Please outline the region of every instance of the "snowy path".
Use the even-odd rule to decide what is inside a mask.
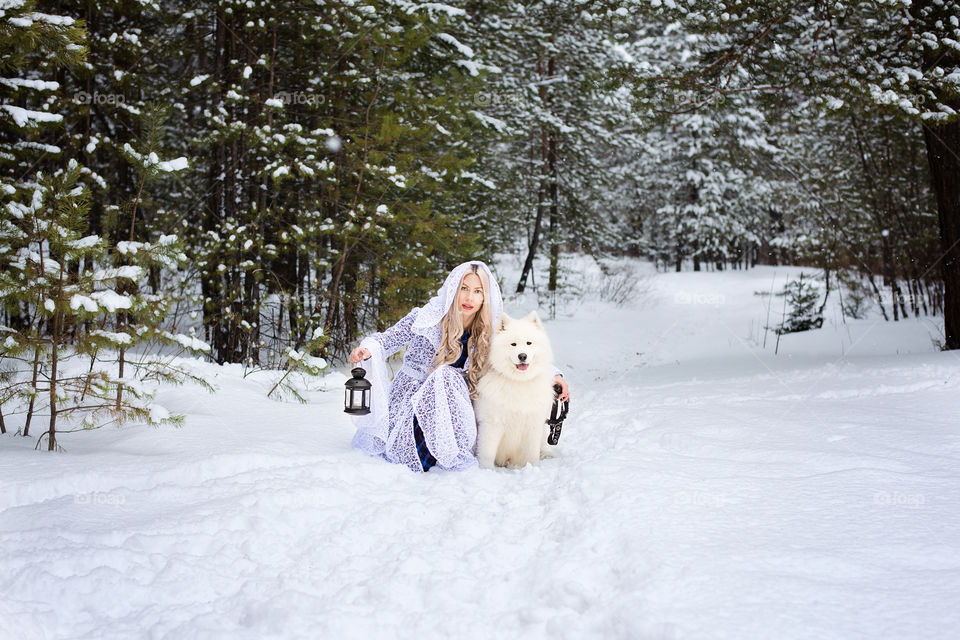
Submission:
[[[263,400],[263,384],[242,379],[237,368],[207,369],[221,390],[215,397],[186,387],[162,391],[160,403],[189,417],[183,430],[132,428],[70,435],[65,455],[39,454],[9,436],[0,440],[0,638],[414,637],[462,634],[474,638],[880,638],[948,638],[960,624],[960,393],[960,357],[932,351],[920,325],[863,323],[854,329],[791,337],[778,357],[749,343],[756,301],[739,293],[760,287],[738,274],[672,274],[656,279],[658,288],[724,285],[723,307],[691,306],[680,323],[669,295],[632,309],[590,308],[550,324],[550,332],[575,391],[573,415],[563,432],[560,457],[520,471],[413,474],[349,450],[350,426],[339,409],[340,393],[313,391],[309,406]],[[854,351],[841,359],[833,346],[840,332]],[[913,353],[893,355],[905,343]]]

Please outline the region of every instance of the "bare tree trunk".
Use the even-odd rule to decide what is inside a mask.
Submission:
[[[559,242],[558,238],[559,224],[558,183],[557,148],[557,132],[553,131],[550,135],[548,153],[548,166],[550,178],[550,216],[549,220],[550,232],[550,263],[549,270],[548,291],[556,291],[559,262]],[[550,75],[553,76],[554,58],[550,58]]]
[[[344,276],[344,286],[345,298],[343,307],[344,325],[344,338],[349,343],[353,341],[359,334],[359,324],[357,314],[357,306],[359,271],[359,263],[353,255],[346,265]]]
[[[890,319],[889,318],[886,311],[884,306],[882,292],[876,284],[874,278],[873,273],[869,272],[867,274],[869,282],[877,298],[878,304],[882,314],[885,321]]]
[[[118,378],[122,380],[124,376],[125,362],[125,348],[120,346],[119,353],[119,361]],[[122,402],[123,384],[118,382],[116,400],[115,406],[117,411],[121,411]]]
[[[521,275],[517,285],[516,292],[521,294],[525,289],[527,280],[533,267],[533,263],[539,243],[545,205],[547,197],[548,181],[552,176],[550,169],[550,146],[554,133],[548,133],[546,125],[541,123],[540,128],[540,158],[539,171],[540,179],[537,198],[537,208],[533,231]],[[542,49],[537,61],[537,73],[540,78],[547,78],[552,75],[555,63],[552,55],[549,59],[545,68]],[[540,100],[549,111],[549,98],[545,86],[541,85],[538,89]],[[551,200],[555,203],[557,198],[554,196]]]
[[[924,132],[931,172],[931,181],[937,204],[941,245],[943,252],[940,268],[944,285],[943,308],[944,313],[945,349],[960,349],[960,178],[960,121],[933,128],[924,125]],[[960,101],[955,101],[954,108],[960,109]]]
[[[525,290],[526,282],[529,275],[532,270],[534,258],[538,247],[546,198],[547,186],[546,181],[546,177],[542,175],[540,181],[538,192],[538,199],[537,208],[533,231],[524,265],[517,285],[516,292],[521,293]],[[541,168],[547,156],[547,133],[544,127],[541,125]]]
[[[824,269],[825,289],[824,298],[819,308],[817,315],[822,317],[831,291],[830,280],[830,271],[829,266],[824,265]]]
[[[57,382],[58,348],[56,333],[56,328],[52,342],[51,365],[51,372],[49,384],[49,393],[50,415],[48,434],[48,451],[54,451],[56,446],[56,430],[57,408],[56,404]]]
[[[24,437],[28,437],[35,406],[36,393],[34,393],[31,397],[27,412],[23,434]],[[33,365],[32,388],[36,391],[39,372],[39,364],[41,352],[40,346],[36,346]]]
[[[955,120],[939,126],[922,125],[930,170],[931,183],[937,204],[941,246],[943,253],[940,266],[944,287],[943,305],[944,315],[944,349],[960,349],[960,178],[960,121]],[[932,27],[939,21],[956,20],[950,3],[940,3],[933,0],[916,0],[910,7],[909,12],[921,22],[920,29],[926,26],[925,21]],[[942,51],[924,48],[925,61],[921,69],[925,72],[937,64],[947,68],[960,65],[960,52],[944,47]],[[960,99],[955,95],[947,96],[947,89],[942,89],[936,97],[955,111],[960,110]]]

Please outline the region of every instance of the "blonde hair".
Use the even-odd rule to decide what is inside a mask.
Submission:
[[[488,297],[490,293],[490,285],[485,271],[476,264],[471,264],[471,269],[464,275],[476,274],[480,279],[483,290],[483,301],[476,313],[471,328],[471,334],[467,344],[467,351],[469,358],[469,365],[466,372],[466,382],[472,398],[475,394],[476,385],[487,362],[489,351],[490,335],[493,323]],[[433,371],[444,365],[453,364],[459,359],[462,347],[460,341],[464,329],[461,315],[458,308],[459,286],[456,295],[441,322],[441,341],[433,361]]]

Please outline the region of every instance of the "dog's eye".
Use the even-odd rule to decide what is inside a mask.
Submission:
[[[517,343],[513,342],[515,343],[511,343],[511,346],[515,346],[513,347],[517,346]]]
[[[533,343],[529,341],[526,342],[527,345],[531,345]]]

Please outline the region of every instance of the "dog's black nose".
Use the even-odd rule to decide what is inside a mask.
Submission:
[[[526,361],[527,357],[527,353],[521,353],[516,356],[521,363]]]

